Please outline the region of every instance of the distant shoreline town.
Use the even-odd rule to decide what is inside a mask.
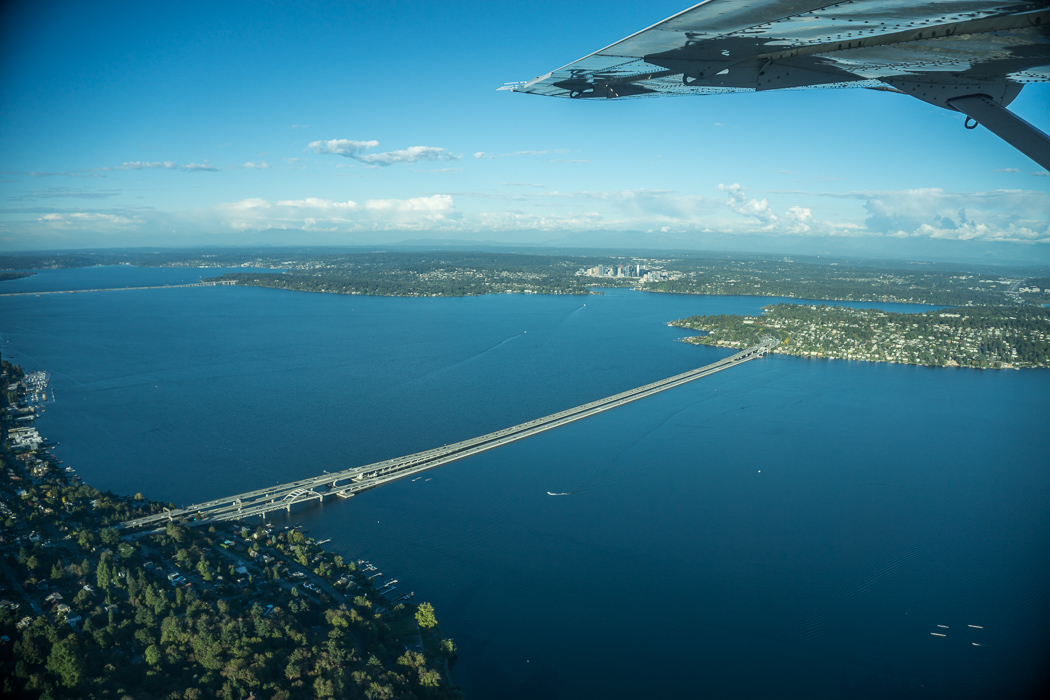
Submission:
[[[751,340],[769,335],[782,341],[773,352],[803,357],[856,360],[945,367],[965,367],[989,369],[1050,368],[1050,309],[1038,307],[964,307],[915,313],[903,313],[825,305],[778,304],[767,307],[759,316],[696,316],[673,322],[675,326],[703,331],[705,335],[688,338],[691,343],[734,348],[747,347]]]
[[[641,291],[692,295],[780,297],[810,301],[892,303],[945,307],[936,316],[865,309],[838,310],[805,303],[775,305],[759,316],[726,316],[683,319],[676,324],[706,332],[689,342],[738,348],[754,345],[756,329],[765,329],[782,341],[775,352],[805,357],[850,359],[911,364],[989,368],[1047,367],[1050,350],[1047,343],[1046,305],[1050,304],[1050,271],[1039,268],[994,268],[943,264],[805,259],[779,256],[709,256],[682,254],[655,256],[584,256],[491,252],[318,252],[310,250],[229,250],[225,251],[89,252],[47,255],[0,255],[0,269],[7,268],[7,293],[17,293],[19,281],[32,269],[110,265],[240,268],[244,270],[202,280],[197,285],[240,285],[309,292],[408,297],[471,296],[490,294],[595,294],[606,288],[629,288]]]

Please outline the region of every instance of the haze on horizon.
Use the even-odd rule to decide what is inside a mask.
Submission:
[[[818,90],[619,102],[552,100],[495,91],[503,82],[527,79],[577,58],[686,8],[687,2],[650,3],[492,4],[471,2],[432,6],[409,3],[222,4],[182,3],[155,7],[138,4],[50,2],[4,6],[0,66],[0,250],[222,245],[391,245],[406,241],[470,241],[503,244],[741,250],[758,252],[1050,262],[1050,174],[985,130],[964,131],[962,117],[905,97],[866,90]],[[1050,129],[1050,85],[1028,85],[1011,109],[1044,130]]]

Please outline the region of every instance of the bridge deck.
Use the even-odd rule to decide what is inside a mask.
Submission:
[[[351,496],[356,493],[534,435],[640,399],[740,364],[765,354],[778,344],[774,339],[766,339],[757,345],[705,366],[573,408],[467,440],[405,456],[213,500],[126,522],[122,527],[129,528],[146,526],[180,518],[187,518],[199,522],[240,519],[282,509],[290,509],[292,505],[314,499],[322,500],[329,495]]]

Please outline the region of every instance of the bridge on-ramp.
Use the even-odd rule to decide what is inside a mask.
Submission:
[[[162,524],[169,521],[186,520],[194,524],[218,521],[243,519],[279,510],[290,510],[294,505],[333,496],[350,497],[360,492],[510,443],[629,403],[727,369],[765,355],[777,345],[776,339],[766,338],[756,345],[711,364],[601,399],[540,418],[463,441],[428,450],[367,465],[321,475],[201,503],[126,522],[122,527],[135,528]]]

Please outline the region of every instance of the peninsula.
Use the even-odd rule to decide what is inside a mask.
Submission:
[[[1017,368],[1050,367],[1050,309],[1042,307],[956,307],[917,313],[900,313],[869,309],[783,303],[765,307],[763,314],[756,316],[726,315],[695,316],[675,321],[672,325],[705,333],[685,340],[697,344],[736,348],[748,347],[761,337],[770,336],[782,341],[772,352],[805,357],[844,359],[936,366],[987,368]]]
[[[137,495],[128,497],[97,491],[55,460],[31,423],[39,411],[40,380],[5,361],[0,368],[0,431],[3,478],[0,485],[0,661],[4,696],[48,699],[150,697],[195,700],[206,697],[281,699],[342,697],[459,699],[463,694],[447,681],[446,667],[455,661],[455,644],[441,635],[431,604],[418,603],[366,561],[351,562],[330,553],[296,527],[220,523],[194,528],[172,522],[159,529],[125,536],[113,526],[125,520],[161,512],[166,507]]]

